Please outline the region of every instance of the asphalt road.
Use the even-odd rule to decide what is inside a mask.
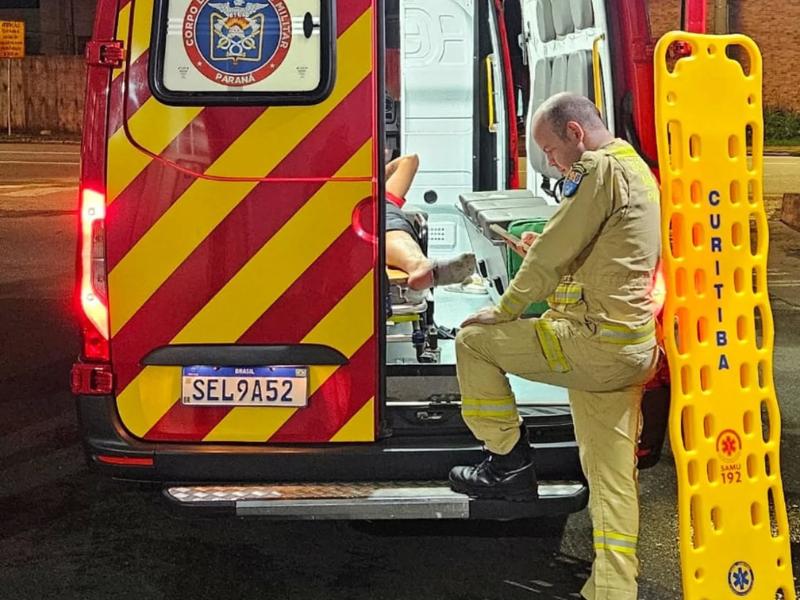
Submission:
[[[9,144],[0,144],[0,181],[2,185],[7,186],[16,184],[47,183],[66,181],[72,183],[78,178],[79,170],[80,148],[78,144],[71,143],[25,144]]]
[[[370,523],[334,522],[279,522],[179,517],[168,511],[156,490],[100,480],[86,469],[77,437],[74,409],[68,389],[69,367],[78,350],[78,336],[70,319],[75,236],[75,165],[52,165],[46,156],[27,146],[29,161],[0,172],[0,338],[4,342],[0,360],[0,599],[222,599],[365,600],[378,598],[428,600],[508,600],[576,598],[590,566],[592,529],[586,511],[570,516],[563,531],[549,522],[467,524],[426,522]],[[769,271],[776,335],[774,375],[783,415],[782,473],[792,528],[794,572],[800,573],[800,323],[800,234],[776,222],[773,226]],[[659,465],[642,473],[641,599],[670,600],[680,598],[674,465],[668,453]]]
[[[792,156],[766,156],[764,167],[765,172],[764,177],[764,195],[781,195],[788,192],[800,193],[800,157]]]

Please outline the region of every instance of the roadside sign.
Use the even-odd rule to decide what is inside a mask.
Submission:
[[[25,23],[22,21],[0,21],[0,59],[20,59],[25,57]]]

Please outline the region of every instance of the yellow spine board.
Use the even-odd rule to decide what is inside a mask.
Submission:
[[[657,43],[655,100],[662,196],[663,249],[667,294],[664,315],[664,340],[672,377],[670,436],[678,474],[679,525],[683,591],[687,600],[757,599],[796,598],[791,567],[789,531],[779,466],[780,418],[772,377],[773,323],[767,289],[768,228],[762,198],[763,151],[762,70],[761,55],[752,40],[742,35],[718,36],[670,32]],[[670,46],[677,41],[689,42],[693,54],[678,60],[668,58]]]

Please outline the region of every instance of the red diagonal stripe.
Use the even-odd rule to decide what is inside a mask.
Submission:
[[[347,30],[366,10],[370,8],[372,4],[372,0],[340,0],[337,4],[337,35],[341,35],[341,33]]]
[[[154,160],[143,170],[108,208],[107,220],[124,230],[124,235],[110,235],[107,242],[107,258],[109,271],[113,269],[124,255],[192,184],[197,177],[178,170],[159,160]],[[202,173],[226,151],[230,146],[264,111],[264,107],[247,107],[235,109],[224,107],[206,107],[165,150],[161,155]],[[191,156],[191,163],[182,157]],[[187,150],[191,147],[191,155]]]
[[[129,92],[127,96],[127,118],[130,119],[136,112],[151,96],[150,87],[148,81],[149,49],[147,49],[124,72],[111,82],[109,120],[108,131],[109,137],[122,127],[123,119],[123,101],[125,97],[123,91],[127,82]]]
[[[375,380],[377,375],[375,339],[374,335],[352,356],[348,365],[337,370],[309,399],[308,407],[297,411],[268,441],[276,443],[299,442],[327,442],[376,394]]]
[[[323,184],[316,182],[292,183],[272,183],[265,181],[259,184],[212,232],[127,323],[111,342],[119,392],[140,372],[139,360],[152,348],[167,344],[186,324],[305,203]],[[307,167],[311,156],[319,173],[331,176],[370,138],[371,121],[353,116],[372,114],[371,78],[367,77],[333,110],[331,114],[284,159],[271,174],[278,177]],[[114,227],[123,228],[124,223],[116,223]],[[124,229],[114,235],[126,235]]]
[[[298,344],[327,313],[373,268],[374,259],[373,246],[361,240],[348,228],[280,298],[238,342],[243,343]],[[179,440],[196,441],[201,440],[226,416],[230,409],[226,407],[188,407],[177,401],[170,409],[146,434],[145,438],[151,440]],[[326,281],[324,295],[316,302],[309,302],[309,291],[320,281]],[[340,272],[343,263],[349,263],[351,268],[337,277],[331,277],[332,273]],[[304,310],[298,311],[297,306],[303,306]]]

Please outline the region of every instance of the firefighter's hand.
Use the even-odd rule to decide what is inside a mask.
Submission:
[[[490,307],[486,307],[473,314],[468,317],[461,323],[461,327],[465,327],[472,324],[484,324],[486,325],[500,323],[501,321],[494,306]]]
[[[528,248],[533,245],[533,244],[538,237],[537,233],[530,231],[525,231],[520,236],[522,244]]]
[[[520,256],[524,258],[531,246],[538,236],[535,232],[523,232],[520,239],[520,243],[514,243],[507,239],[504,239],[505,243],[516,253]]]

